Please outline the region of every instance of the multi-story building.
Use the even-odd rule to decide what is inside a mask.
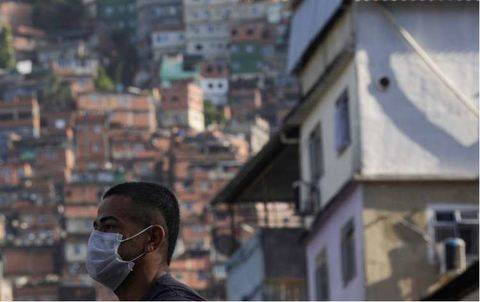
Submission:
[[[75,146],[76,164],[78,168],[93,167],[103,167],[105,163],[109,161],[110,157],[109,138],[109,127],[108,118],[105,113],[79,112],[75,117]]]
[[[0,23],[5,24],[9,24],[13,29],[17,28],[21,26],[32,26],[32,7],[30,4],[18,1],[3,1],[0,4]]]
[[[47,44],[36,48],[38,62],[42,67],[51,69],[56,74],[63,77],[72,76],[86,76],[95,77],[97,73],[98,61],[97,59],[90,49],[89,41],[82,39],[77,39],[75,40],[67,40],[56,43]]]
[[[308,231],[304,239],[308,285],[308,300],[338,300],[419,299],[428,294],[430,289],[443,279],[445,270],[445,239],[452,238],[464,243],[463,255],[468,263],[478,258],[478,110],[475,106],[478,75],[478,26],[477,3],[461,3],[435,2],[422,4],[337,1],[325,3],[312,0],[295,1],[291,33],[288,67],[300,78],[302,99],[288,114],[280,130],[269,142],[219,194],[216,200],[253,201],[263,197],[265,201],[296,201],[297,212],[302,214]],[[313,29],[306,34],[306,25]]]
[[[13,300],[33,300],[58,299],[59,278],[61,261],[60,260],[61,250],[60,246],[61,236],[61,225],[59,217],[59,210],[56,204],[49,199],[34,190],[21,186],[8,188],[3,187],[0,195],[1,211],[4,216],[6,234],[2,246],[2,256],[4,263],[3,276],[12,286]]]
[[[38,103],[36,98],[23,98],[21,99],[17,99],[7,102],[6,101],[0,102],[0,132],[5,133],[14,133],[21,136],[29,138],[30,137],[40,137],[40,112]]]
[[[0,256],[0,299],[3,301],[13,301],[13,299],[12,286],[10,282],[4,278],[3,273],[3,259],[2,261]]]
[[[10,162],[3,163],[0,167],[0,186],[18,186],[23,183],[24,179],[28,178],[32,176],[32,168],[30,163],[18,161],[17,162],[9,161]]]
[[[136,1],[128,0],[100,0],[96,2],[96,16],[99,27],[110,31],[125,31],[134,34],[138,25],[138,14]]]
[[[182,0],[137,0],[138,22],[137,34],[141,44],[139,51],[141,56],[146,58],[150,57],[157,61],[161,59],[163,55],[179,53],[185,48],[185,41],[183,21],[183,4]]]
[[[63,242],[62,284],[60,295],[67,297],[88,300],[94,299],[99,296],[103,289],[89,277],[86,271],[85,266],[88,238],[93,228],[93,222],[97,213],[97,207],[102,195],[107,188],[115,183],[123,180],[122,173],[108,169],[95,169],[87,169],[75,170],[72,175],[71,181],[65,184],[63,193],[62,214],[65,234]]]
[[[270,127],[268,122],[260,117],[256,116],[253,121],[248,121],[241,123],[234,120],[229,121],[225,127],[225,131],[229,133],[243,134],[248,143],[249,147],[249,154],[252,156],[262,149],[263,146],[268,142],[270,133]]]
[[[171,81],[192,80],[198,77],[198,72],[196,64],[200,60],[194,60],[190,65],[191,57],[194,57],[181,54],[175,55],[168,55],[163,57],[160,69],[159,74],[161,85],[169,85]]]
[[[224,105],[227,103],[228,91],[228,75],[229,77],[228,69],[228,65],[225,61],[219,60],[214,61],[205,61],[201,63],[200,67],[200,71],[199,82],[203,92],[204,100],[210,102],[215,105]]]
[[[156,30],[151,33],[151,44],[152,58],[156,61],[160,61],[163,56],[175,54],[182,53],[185,46],[185,35],[183,29],[176,29],[174,30]]]
[[[108,122],[110,129],[126,129],[135,130],[146,133],[151,133],[155,131],[157,124],[154,100],[150,97],[145,95],[129,94],[97,93],[79,95],[76,99],[77,110],[95,113],[101,113],[108,114]]]
[[[163,127],[179,126],[193,129],[197,131],[203,131],[205,126],[203,107],[203,96],[201,88],[192,81],[187,80],[185,81],[177,81],[173,82],[168,86],[161,87],[161,101],[158,112],[158,119]]]
[[[179,277],[185,282],[191,284],[194,288],[211,297],[225,298],[223,292],[214,278],[215,274],[213,264],[216,259],[213,253],[213,239],[211,235],[213,222],[208,206],[208,202],[212,197],[235,172],[248,154],[248,147],[245,141],[241,142],[235,140],[234,135],[226,135],[219,132],[205,132],[197,134],[192,131],[185,131],[181,130],[172,134],[172,141],[168,165],[171,178],[172,187],[179,199],[182,222],[179,244],[180,248],[177,252],[171,267],[172,274]],[[194,265],[202,265],[195,269]]]
[[[230,81],[228,99],[232,118],[238,122],[242,123],[248,121],[252,121],[258,115],[259,111],[262,107],[263,100],[261,90],[258,86],[257,79],[239,79],[234,81]]]
[[[230,56],[230,68],[231,76],[234,80],[239,77],[252,78],[261,77],[263,73],[264,56],[273,55],[275,50],[274,45],[271,41],[273,37],[270,27],[266,20],[256,20],[258,21],[244,22],[232,25],[231,34],[231,42],[229,50]]]
[[[226,58],[230,33],[229,32],[229,18],[233,11],[238,0],[183,0],[186,43],[186,51],[190,54],[197,54],[207,58]]]

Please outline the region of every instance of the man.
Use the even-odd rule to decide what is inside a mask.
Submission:
[[[172,192],[165,187],[154,183],[140,182],[128,182],[114,186],[106,191],[99,206],[93,230],[89,240],[86,267],[90,276],[97,281],[113,290],[120,300],[145,300],[149,301],[172,300],[206,300],[197,293],[185,285],[174,279],[168,272],[169,265],[174,251],[179,230],[180,219],[178,201]]]

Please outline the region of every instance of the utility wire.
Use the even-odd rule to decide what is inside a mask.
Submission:
[[[428,66],[439,78],[455,95],[463,104],[468,109],[474,114],[478,120],[479,115],[478,110],[471,102],[468,98],[461,93],[450,80],[441,70],[438,66],[427,53],[416,41],[409,32],[402,27],[395,19],[393,15],[387,10],[383,4],[377,3],[380,7],[382,12],[389,21],[393,24],[395,28],[405,40],[417,53],[421,58]]]

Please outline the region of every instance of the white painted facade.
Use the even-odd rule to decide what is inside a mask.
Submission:
[[[228,78],[201,78],[199,82],[200,82],[200,86],[203,92],[204,100],[210,100],[213,104],[218,105],[222,105],[227,102],[228,88]]]
[[[181,50],[185,45],[185,35],[183,31],[174,30],[176,31],[156,31],[151,34],[151,40],[152,50],[154,54],[155,59],[161,59],[162,55],[167,54],[171,52]]]
[[[87,253],[87,243],[85,242],[67,242],[65,245],[65,258],[67,262],[82,262],[86,261]]]
[[[413,49],[404,41],[395,28],[382,13],[380,5],[371,3],[357,4],[355,24],[357,43],[356,63],[357,67],[358,93],[360,101],[362,174],[369,176],[389,176],[471,178],[478,177],[478,120],[427,65]],[[449,3],[440,3],[406,4],[387,6],[398,23],[405,28],[428,54],[434,62],[472,104],[478,108],[478,43],[478,15],[473,4]],[[380,78],[385,76],[390,79],[390,86],[385,90],[379,89],[377,83]]]
[[[187,53],[192,54],[201,55],[207,58],[224,57],[228,54],[228,40],[230,32],[229,19],[234,9],[235,4],[238,0],[184,0],[184,20],[186,27],[185,33],[186,37],[186,49]]]
[[[319,1],[305,0],[294,14],[290,39],[289,70],[297,69],[304,95],[309,94],[304,102],[314,104],[290,119],[300,119],[300,160],[302,181],[309,183],[313,163],[309,160],[308,143],[310,135],[317,125],[321,125],[323,172],[318,182],[320,197],[315,214],[335,198],[340,206],[323,220],[306,245],[309,299],[316,300],[315,258],[323,247],[327,248],[331,300],[366,300],[366,287],[363,250],[361,185],[350,196],[338,198],[338,194],[347,182],[358,179],[409,179],[414,180],[455,179],[478,180],[478,119],[402,37],[399,32],[382,11],[385,7],[423,49],[431,59],[473,106],[478,107],[478,43],[478,3],[458,2],[430,2],[426,3],[394,2],[381,5],[377,2],[353,2],[339,15],[339,0],[320,7]],[[339,230],[347,216],[355,216],[356,260],[358,258],[357,277],[345,288],[338,276],[342,273],[339,261]],[[340,153],[335,150],[335,104],[344,90],[348,92],[350,144]],[[336,18],[320,44],[310,55],[304,67],[298,64],[308,45],[325,25],[331,21],[332,15]],[[310,196],[302,186],[302,202],[307,203]],[[379,80],[387,78],[388,85],[382,87]],[[343,55],[349,49],[352,56]]]
[[[310,112],[302,123],[300,129],[300,149],[301,175],[303,180],[307,180],[320,188],[320,203],[317,208],[324,207],[338,192],[345,183],[348,182],[359,168],[355,153],[358,148],[359,143],[358,130],[358,115],[356,109],[357,105],[355,68],[352,61],[342,72],[336,81],[331,84],[328,90],[319,90],[312,94],[312,98],[319,101],[317,104]],[[346,90],[349,97],[350,131],[352,140],[349,146],[339,154],[335,148],[335,104],[338,99]],[[320,132],[321,130],[323,164],[324,168],[323,176],[316,182],[310,178],[312,163],[311,165],[308,150],[308,141],[311,134],[320,124]],[[303,195],[306,199],[308,195],[304,190]]]
[[[177,126],[187,127],[199,131],[204,131],[205,127],[205,123],[204,116],[203,112],[197,110],[191,109],[186,110],[170,110],[161,112],[160,118],[160,122],[164,127]]]
[[[316,283],[315,272],[317,255],[325,248],[328,266],[328,273],[330,300],[356,300],[358,301],[365,300],[365,277],[363,261],[364,257],[363,252],[363,232],[362,209],[362,188],[358,185],[342,202],[341,207],[336,208],[328,217],[328,221],[318,232],[314,238],[309,241],[306,248],[308,289],[308,300],[318,300],[316,293]],[[352,217],[354,222],[355,254],[355,258],[356,272],[354,278],[344,286],[342,278],[341,259],[341,244],[340,240],[341,236],[341,229]]]

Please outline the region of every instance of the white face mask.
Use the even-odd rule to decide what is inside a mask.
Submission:
[[[134,261],[145,255],[145,251],[133,259],[126,261],[121,259],[120,255],[118,253],[118,249],[121,243],[136,237],[152,227],[151,225],[136,234],[128,238],[122,240],[122,235],[118,233],[108,233],[95,230],[91,233],[88,243],[87,253],[86,268],[89,275],[93,279],[114,291],[125,279],[133,269],[134,265]]]

